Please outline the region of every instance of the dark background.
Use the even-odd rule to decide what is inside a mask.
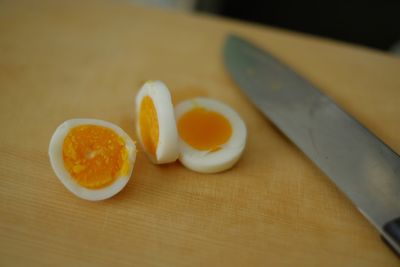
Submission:
[[[249,0],[245,1],[211,0],[198,0],[196,10],[203,12],[208,12],[217,14],[228,17],[270,25],[332,38],[384,50],[388,50],[400,40],[400,0],[364,1],[359,0],[341,1],[324,0],[318,1],[303,0],[295,1],[290,0],[272,1],[261,1]]]

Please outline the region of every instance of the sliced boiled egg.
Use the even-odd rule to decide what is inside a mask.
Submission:
[[[177,159],[179,155],[178,136],[174,113],[174,110],[169,90],[163,82],[159,81],[148,81],[141,88],[136,97],[136,129],[138,139],[145,153],[152,162],[157,164],[173,162]]]
[[[247,131],[244,122],[234,110],[225,104],[215,100],[200,97],[182,102],[175,107],[175,114],[179,136],[180,154],[179,161],[186,167],[192,170],[203,173],[213,173],[223,171],[232,167],[239,159],[245,147]]]
[[[127,183],[131,176],[135,161],[136,155],[136,146],[129,136],[119,127],[109,122],[95,119],[72,119],[66,121],[59,126],[54,133],[51,139],[49,147],[49,156],[52,167],[56,175],[66,188],[78,197],[88,200],[96,201],[106,199],[118,193]]]

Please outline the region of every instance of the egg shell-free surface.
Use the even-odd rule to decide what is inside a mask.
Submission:
[[[230,137],[225,144],[221,145],[220,149],[216,151],[197,150],[188,144],[181,138],[179,143],[180,149],[180,153],[179,160],[183,165],[192,170],[202,173],[214,173],[226,170],[230,168],[240,159],[246,144],[247,130],[245,124],[238,113],[226,104],[213,99],[201,97],[197,97],[179,103],[175,108],[176,120],[178,124],[181,117],[194,108],[203,108],[209,111],[215,112],[223,116],[229,122],[232,132]]]
[[[178,136],[177,129],[175,121],[174,110],[170,93],[168,88],[162,81],[146,81],[140,89],[136,97],[135,105],[136,113],[136,134],[142,146],[141,146],[151,161],[157,164],[168,163],[176,161],[179,155]],[[146,152],[146,148],[143,146],[141,134],[141,130],[139,120],[140,107],[144,97],[149,96],[153,102],[157,114],[159,135],[156,150],[156,156]]]
[[[94,201],[103,200],[112,197],[123,189],[131,178],[136,156],[136,146],[128,135],[119,127],[109,122],[96,119],[69,119],[58,126],[51,138],[49,146],[49,159],[53,169],[57,177],[70,192],[83,199]],[[105,127],[110,129],[123,139],[127,153],[128,168],[126,174],[119,177],[111,184],[103,188],[97,189],[88,189],[78,184],[71,176],[69,172],[65,169],[63,157],[63,146],[65,138],[71,129],[83,125],[95,125]]]
[[[399,260],[383,243],[375,230],[335,186],[300,151],[254,108],[232,81],[223,66],[221,49],[226,35],[233,32],[249,39],[288,63],[329,95],[396,151],[400,153],[400,74],[400,59],[381,52],[257,25],[229,21],[203,15],[186,15],[178,12],[162,11],[136,6],[125,1],[6,1],[0,3],[0,266],[288,266],[363,266],[390,267],[399,265]],[[177,163],[160,166],[152,164],[142,152],[138,151],[133,178],[120,193],[106,201],[92,202],[79,199],[66,190],[56,177],[50,165],[47,152],[51,136],[62,120],[79,117],[98,118],[115,123],[135,140],[134,109],[135,96],[142,84],[149,79],[161,79],[171,88],[174,104],[200,95],[222,101],[236,110],[246,123],[248,131],[247,145],[242,158],[232,170],[212,175],[198,174]]]

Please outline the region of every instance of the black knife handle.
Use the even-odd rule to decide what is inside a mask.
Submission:
[[[399,217],[395,219],[391,221],[390,221],[384,225],[383,229],[386,234],[399,246],[400,246],[400,217]],[[400,256],[400,252],[393,247],[387,239],[383,236],[382,237],[383,241],[392,249],[392,251],[396,253],[399,258]]]

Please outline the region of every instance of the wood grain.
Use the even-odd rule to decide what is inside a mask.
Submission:
[[[141,8],[122,1],[1,1],[0,9],[0,266],[116,266],[120,265],[137,266],[397,266],[399,261],[382,242],[374,229],[328,179],[268,121],[261,116],[244,97],[225,71],[221,58],[221,49],[226,33],[234,32],[252,40],[281,58],[321,88],[394,149],[400,153],[400,104],[400,60],[377,51],[281,30],[201,15],[191,15]],[[155,167],[139,152],[132,179],[124,190],[112,199],[95,203],[79,199],[67,191],[53,174],[47,155],[48,143],[55,128],[66,119],[81,117],[99,118],[118,124],[134,138],[133,106],[135,94],[141,83],[148,79],[161,79],[170,86],[175,102],[200,95],[216,98],[233,106],[245,120],[249,133],[248,145],[242,159],[232,170],[217,175],[201,175],[185,169],[178,163]]]

